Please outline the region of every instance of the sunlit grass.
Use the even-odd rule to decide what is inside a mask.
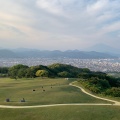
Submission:
[[[3,120],[119,120],[120,118],[120,113],[119,115],[120,109],[120,107],[110,106],[58,106],[54,107],[41,108],[23,109],[0,109],[0,119]]]
[[[109,102],[97,99],[96,99],[83,93],[80,89],[75,87],[69,86],[70,81],[65,79],[52,79],[44,78],[26,79],[20,79],[16,80],[7,78],[8,79],[0,79],[0,104],[15,105],[38,105],[53,104],[72,103],[107,103]],[[10,102],[5,102],[6,98],[10,98]],[[25,102],[20,102],[23,98],[27,101]],[[34,90],[36,91],[33,91]],[[46,91],[43,91],[44,90]]]

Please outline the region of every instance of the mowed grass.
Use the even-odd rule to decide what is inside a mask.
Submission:
[[[58,106],[54,107],[41,108],[25,109],[0,109],[0,120],[120,120],[120,107],[114,106]]]
[[[75,87],[69,86],[70,81],[69,80],[61,79],[52,79],[44,78],[26,79],[20,79],[16,80],[7,78],[6,79],[1,78],[0,81],[0,104],[3,105],[40,105],[53,104],[72,103],[109,103],[109,102],[97,99],[94,98],[83,93],[80,89]],[[10,102],[5,102],[6,98],[10,98]],[[23,98],[27,101],[25,102],[20,102]],[[32,90],[34,89],[35,91]],[[43,91],[44,90],[46,91]]]
[[[0,104],[17,105],[37,105],[63,103],[108,103],[105,101],[99,100],[85,94],[79,89],[74,87],[69,86],[70,81],[63,79],[43,79],[39,78],[35,79],[22,79],[16,80],[10,79],[6,78],[8,79],[0,79]],[[26,108],[16,109],[8,109],[0,108],[0,120],[119,120],[120,118],[120,107],[118,106],[114,106],[110,105],[112,106],[60,106],[41,108],[30,108],[24,109]],[[26,102],[25,103],[21,103],[19,99],[25,98]],[[11,102],[7,103],[5,101],[6,98],[10,98]],[[33,91],[34,88],[37,91]],[[43,89],[45,89],[44,93]]]

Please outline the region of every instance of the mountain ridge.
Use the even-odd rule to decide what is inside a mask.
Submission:
[[[52,51],[46,50],[43,51],[39,50],[36,49],[36,50],[31,49],[31,50],[20,51],[14,50],[0,49],[0,58],[72,58],[87,59],[98,59],[113,58],[117,58],[117,56],[112,55],[105,53],[98,52],[92,51],[89,52],[76,50],[70,50],[64,51],[56,50]]]
[[[115,54],[117,55],[120,54],[120,49],[117,49],[108,45],[104,44],[100,43],[102,44],[96,44],[86,49],[86,51],[91,51],[102,52],[112,54],[116,55]]]

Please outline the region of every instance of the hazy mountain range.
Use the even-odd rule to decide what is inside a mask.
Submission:
[[[115,49],[106,45],[102,44],[98,44],[100,45],[96,45],[83,51],[75,50],[60,51],[58,50],[51,51],[47,50],[41,51],[42,50],[32,49],[23,48],[13,49],[2,49],[1,47],[0,52],[0,58],[34,58],[32,57],[37,58],[75,58],[86,59],[90,59],[107,58],[115,58],[119,57],[119,53],[120,53],[118,49]]]
[[[36,51],[38,50],[34,51],[15,52],[8,50],[0,50],[0,58],[34,58],[32,57],[37,58],[74,58],[87,59],[91,59],[106,58],[116,58],[116,56],[113,56],[106,53],[94,52],[95,51],[91,52],[77,51],[64,51],[64,52],[56,50],[57,51]]]
[[[93,46],[86,49],[85,51],[94,51],[98,52],[107,53],[114,55],[116,55],[120,56],[120,49],[117,49],[107,45],[103,44],[97,44]]]

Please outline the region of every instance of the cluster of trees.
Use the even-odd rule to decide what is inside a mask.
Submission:
[[[48,77],[52,76],[52,72],[50,70],[47,66],[44,66],[42,65],[29,67],[25,65],[19,64],[20,65],[16,65],[14,66],[9,68],[8,73],[9,77],[12,78],[16,79],[19,78],[34,78],[39,76],[40,77]]]
[[[85,79],[80,80],[79,82],[88,89],[93,92],[106,95],[117,97],[120,97],[120,78],[116,78],[109,76],[105,75],[107,76],[104,76],[104,79],[100,78],[99,77],[101,76],[96,77],[92,77]]]
[[[65,64],[61,64],[57,63],[55,64],[54,64],[47,66],[41,65],[35,66],[31,66],[31,67],[24,65],[20,64],[7,68],[9,67],[1,67],[0,70],[0,74],[3,74],[12,78],[27,78],[44,77],[60,77],[67,78],[65,77],[72,78],[83,78],[85,79],[93,77],[97,77],[101,79],[106,79],[107,76],[106,73],[98,72],[93,72],[86,68],[79,68],[69,65]]]
[[[0,77],[7,77],[8,76],[8,72],[9,68],[7,67],[0,67]]]
[[[20,64],[18,65],[14,65],[16,66],[11,67],[8,69],[8,73],[9,77],[16,79],[19,78],[28,78],[43,77],[55,77],[70,78],[77,78],[79,75],[79,73],[88,72],[90,72],[90,70],[86,68],[78,68],[70,65],[55,63],[57,64],[48,65],[50,66],[45,66],[41,65],[28,67],[28,66]]]

